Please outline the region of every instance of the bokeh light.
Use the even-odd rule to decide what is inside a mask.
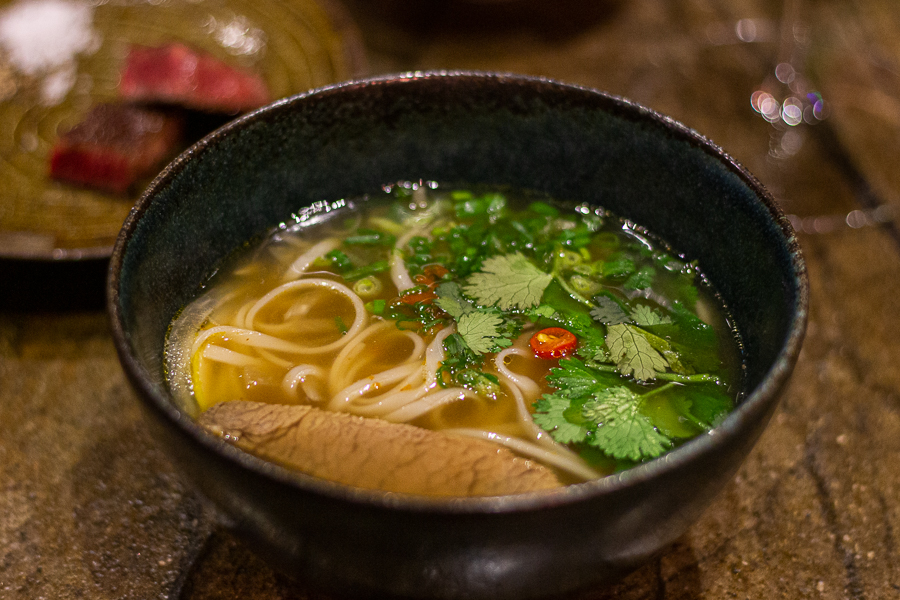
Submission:
[[[788,126],[796,126],[803,122],[803,105],[800,99],[793,97],[789,97],[783,103],[781,111],[781,118]]]

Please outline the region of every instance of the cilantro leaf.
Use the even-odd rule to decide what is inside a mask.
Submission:
[[[540,427],[551,434],[554,440],[563,444],[576,443],[585,441],[589,430],[583,425],[572,423],[566,418],[565,413],[570,407],[571,401],[568,397],[557,395],[547,394],[535,405],[539,411],[533,415],[534,422]]]
[[[576,351],[583,356],[593,359],[598,360],[597,356],[606,354],[604,335],[603,329],[599,327],[584,313],[573,314],[568,312],[554,314],[553,318],[559,325],[575,334],[578,340],[578,347]]]
[[[722,368],[721,359],[719,352],[719,344],[714,328],[705,323],[682,304],[676,301],[670,307],[672,323],[652,326],[646,328],[661,340],[667,342],[671,349],[678,353],[679,361],[686,367],[688,372],[715,372]],[[670,366],[677,372],[676,365],[669,358]]]
[[[733,408],[733,401],[724,389],[719,384],[711,382],[702,382],[675,386],[667,385],[657,389],[641,408],[643,414],[647,415],[656,427],[670,438],[691,438],[701,432],[709,430],[719,425]]]
[[[692,387],[690,396],[692,403],[688,418],[704,429],[708,429],[718,426],[734,407],[733,401],[724,391],[714,384],[700,384]]]
[[[336,249],[326,253],[312,262],[316,267],[333,268],[341,274],[355,267],[349,257],[342,251]]]
[[[625,323],[629,320],[628,316],[618,303],[614,300],[606,296],[600,296],[595,299],[597,306],[590,311],[591,316],[598,322],[609,325],[615,325]]]
[[[576,353],[586,358],[594,363],[613,363],[612,359],[607,347],[603,344],[592,343],[590,344],[583,344],[576,349]],[[582,353],[578,351],[582,349]]]
[[[714,331],[712,327],[703,321],[693,312],[680,302],[676,301],[672,303],[671,310],[674,322],[689,335],[690,340],[685,343],[696,343],[700,344],[709,343],[716,339]]]
[[[608,381],[608,377],[603,373],[589,367],[583,362],[575,358],[568,358],[560,360],[558,368],[551,369],[547,377],[547,381],[550,385],[563,391],[567,396],[574,397],[591,394],[598,386],[602,387]]]
[[[449,314],[457,321],[463,316],[475,311],[476,308],[471,301],[464,297],[458,284],[454,282],[445,282],[436,287],[435,291],[439,298],[434,300],[434,304]]]
[[[464,369],[476,366],[480,366],[482,361],[480,356],[474,353],[468,346],[459,333],[453,333],[446,337],[443,343],[443,347],[445,351],[445,358],[442,362],[438,370],[438,381],[442,381],[441,374],[446,373],[453,379],[455,377],[455,373]]]
[[[551,274],[542,271],[533,265],[524,255],[517,253],[495,256],[485,259],[482,264],[481,271],[471,275],[464,291],[478,302],[488,306],[496,305],[503,310],[517,308],[522,310],[539,305],[544,291],[553,278]]]
[[[464,369],[456,373],[455,380],[456,384],[474,391],[484,398],[491,398],[496,399],[501,390],[498,378],[494,375],[482,372],[475,369]]]
[[[634,261],[630,258],[620,253],[615,254],[600,266],[600,272],[603,277],[612,279],[625,277],[634,273],[636,268]]]
[[[642,413],[647,416],[658,430],[671,439],[690,439],[708,429],[701,426],[691,412],[692,402],[690,392],[686,393],[667,387],[662,393],[654,393],[641,407]]]
[[[654,268],[647,266],[633,274],[624,282],[623,287],[627,290],[643,290],[651,287],[656,273]]]
[[[619,376],[596,369],[576,359],[563,359],[548,377],[548,383],[557,388],[556,392],[545,394],[535,404],[534,422],[550,433],[554,440],[566,444],[584,444],[599,449],[612,458],[638,461],[659,456],[672,445],[670,438],[656,428],[650,418],[642,413],[643,396],[626,387]]]
[[[635,333],[641,335],[649,344],[663,356],[673,372],[685,375],[689,375],[696,372],[689,364],[685,364],[679,351],[683,346],[674,344],[662,337],[645,329],[634,328]],[[663,327],[669,323],[662,323]],[[648,326],[657,328],[660,326]]]
[[[595,434],[589,443],[602,449],[605,453],[618,459],[627,459],[636,461],[657,457],[664,453],[672,445],[670,440],[656,429],[647,417],[640,413],[640,396],[622,385],[598,391],[593,399],[584,404],[582,411],[584,417],[598,426]]]
[[[663,372],[669,365],[665,359],[649,342],[639,329],[631,325],[623,324],[609,326],[606,338],[606,343],[612,358],[614,359],[620,372],[626,376],[632,374],[638,381],[648,381],[654,379],[658,373]]]
[[[502,317],[496,314],[477,311],[465,314],[459,319],[457,325],[459,334],[474,353],[481,354],[492,351],[498,347],[507,347],[512,344],[511,340],[502,336],[499,329],[503,322]]]
[[[631,313],[632,320],[639,326],[653,326],[655,325],[671,323],[671,318],[661,315],[659,312],[648,306],[638,304]]]
[[[553,318],[557,311],[551,306],[546,304],[542,304],[530,310],[529,315],[531,319],[536,320],[540,318]]]

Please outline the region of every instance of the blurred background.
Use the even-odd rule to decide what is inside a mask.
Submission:
[[[721,146],[760,179],[791,218],[809,262],[813,296],[809,332],[797,372],[772,426],[735,481],[698,524],[666,554],[611,589],[591,591],[584,598],[675,599],[686,598],[900,598],[900,476],[893,472],[900,452],[900,373],[895,364],[900,242],[896,220],[900,206],[900,4],[895,0],[213,0],[20,0],[0,4],[0,390],[0,598],[302,599],[324,597],[270,570],[220,526],[198,498],[182,484],[147,434],[116,359],[103,312],[106,259],[120,224],[153,170],[120,195],[76,186],[49,177],[49,157],[95,103],[117,102],[118,71],[129,44],[190,43],[230,65],[262,75],[273,99],[357,76],[440,69],[503,71],[546,77],[618,94],[681,121]],[[204,113],[187,135],[196,137],[234,115]],[[50,35],[69,52],[35,43],[54,25],[67,34],[86,30],[85,38]],[[43,26],[31,25],[22,15],[29,7],[51,11]]]

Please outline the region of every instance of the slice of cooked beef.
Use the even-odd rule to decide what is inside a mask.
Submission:
[[[93,107],[84,120],[60,136],[52,151],[50,161],[50,176],[56,179],[123,195],[136,181],[149,175],[174,153],[182,139],[183,119],[164,112],[117,104],[100,104]]]
[[[318,477],[363,488],[432,496],[478,496],[512,494],[557,488],[562,485],[552,471],[532,461],[519,457],[502,446],[483,440],[427,430],[418,427],[317,409],[313,407],[266,404],[244,401],[219,403],[200,415],[199,421],[204,427],[224,437],[242,449],[263,458]]]
[[[198,51],[180,43],[173,43],[158,47],[131,46],[119,83],[119,95],[126,99],[140,102],[173,104],[195,109],[231,113],[236,113],[260,107],[270,101],[270,95],[266,84],[258,74],[231,66],[204,52]]]

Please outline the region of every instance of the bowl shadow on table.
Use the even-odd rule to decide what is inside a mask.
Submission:
[[[273,569],[241,542],[224,529],[218,529],[211,534],[192,562],[185,570],[170,596],[170,600],[261,600],[267,598],[279,598],[283,600],[345,600],[342,596],[324,594],[315,587],[290,578]],[[565,596],[565,600],[646,600],[657,599],[666,593],[677,592],[678,597],[691,598],[700,596],[702,588],[697,557],[691,544],[689,532],[677,541],[661,556],[641,567],[615,584],[593,588]]]

